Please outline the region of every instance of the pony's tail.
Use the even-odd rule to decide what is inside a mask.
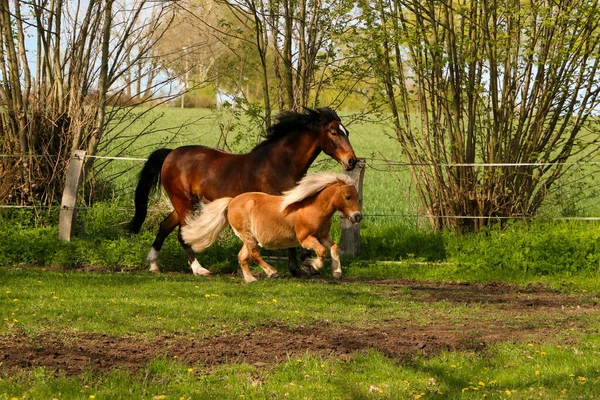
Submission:
[[[160,175],[163,163],[172,149],[161,148],[155,151],[151,154],[141,170],[137,187],[135,193],[135,211],[133,219],[124,228],[134,233],[138,233],[147,215],[148,203],[150,195],[155,191],[160,182]]]
[[[202,206],[200,213],[187,219],[187,224],[181,228],[181,235],[185,243],[190,244],[193,250],[197,252],[203,251],[214,243],[219,235],[225,228],[228,224],[227,216],[227,212],[229,204],[232,199],[231,197],[225,197],[206,204]]]

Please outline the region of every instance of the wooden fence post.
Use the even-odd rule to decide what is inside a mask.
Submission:
[[[360,247],[360,223],[355,225],[351,224],[346,218],[341,218],[341,228],[340,251],[341,255],[349,255],[358,256]],[[359,201],[362,209],[362,204],[363,196],[362,191],[365,168],[366,163],[364,159],[358,159],[356,167],[351,171],[344,172],[345,174],[357,180],[356,186],[359,197]]]
[[[75,209],[79,186],[81,179],[86,152],[82,150],[77,150],[73,152],[68,168],[61,204],[59,220],[59,240],[66,241],[70,241],[71,237],[71,234],[76,215]]]

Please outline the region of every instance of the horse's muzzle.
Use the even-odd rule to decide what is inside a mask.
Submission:
[[[346,168],[344,168],[348,171],[349,171],[353,170],[356,167],[357,163],[357,159],[355,158],[349,158],[346,164]]]
[[[361,222],[362,218],[362,213],[360,212],[354,212],[356,213],[352,213],[349,217],[349,221],[350,220],[352,224],[357,224]]]

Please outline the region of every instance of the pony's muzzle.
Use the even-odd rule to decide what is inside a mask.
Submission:
[[[356,224],[360,223],[363,217],[361,212],[357,212],[350,214],[349,219],[352,224]]]

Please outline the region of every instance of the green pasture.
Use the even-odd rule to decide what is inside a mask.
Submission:
[[[141,346],[159,336],[193,341],[200,345],[210,337],[243,333],[270,326],[314,326],[351,327],[357,330],[383,326],[390,321],[404,321],[409,326],[434,327],[440,319],[459,328],[480,321],[515,330],[555,329],[552,334],[527,336],[517,341],[500,342],[479,352],[451,350],[427,357],[416,355],[408,360],[396,361],[375,350],[360,351],[343,360],[306,353],[266,367],[240,363],[227,363],[209,368],[201,363],[179,360],[177,354],[158,356],[136,372],[121,367],[102,374],[89,369],[74,377],[41,368],[27,369],[7,377],[0,367],[0,399],[109,399],[120,398],[143,399],[223,399],[254,398],[367,399],[464,398],[469,399],[594,398],[600,389],[600,320],[597,312],[573,313],[569,316],[526,313],[513,320],[503,317],[503,305],[483,302],[470,304],[453,303],[445,300],[426,301],[410,285],[402,289],[360,281],[333,282],[328,280],[263,280],[247,286],[239,277],[222,276],[199,278],[186,274],[155,275],[137,272],[70,271],[41,268],[1,268],[0,273],[0,338],[7,341],[11,337],[58,337],[68,341],[80,335],[93,333],[138,340]],[[561,289],[555,293],[569,296],[584,307],[594,306],[600,292],[596,278],[580,277],[577,286],[561,284],[561,279],[551,279],[548,284]],[[407,269],[404,277],[412,277]]]
[[[69,342],[88,334],[130,339],[143,345],[161,337],[199,342],[226,335],[243,335],[272,326],[297,327],[327,327],[360,331],[388,326],[391,322],[433,329],[443,320],[459,333],[468,326],[474,342],[488,327],[532,333],[501,340],[479,350],[475,343],[466,350],[443,350],[431,355],[418,354],[398,361],[375,349],[354,352],[344,359],[307,352],[267,366],[227,362],[215,367],[161,353],[137,370],[117,368],[105,373],[89,369],[74,376],[43,368],[24,368],[22,372],[5,374],[0,353],[0,399],[251,399],[283,398],[302,399],[413,399],[426,398],[563,399],[596,398],[600,390],[600,320],[597,309],[600,292],[600,223],[596,221],[517,221],[466,235],[428,230],[425,220],[418,221],[414,189],[406,169],[388,165],[383,160],[402,160],[400,147],[381,124],[349,123],[350,138],[357,155],[370,160],[365,174],[360,256],[342,258],[343,280],[332,280],[327,261],[321,277],[311,280],[289,278],[285,251],[267,251],[263,253],[285,279],[268,280],[261,276],[256,284],[247,285],[239,275],[236,255],[242,243],[229,232],[198,258],[215,275],[205,279],[193,276],[174,234],[167,239],[158,259],[163,275],[148,274],[145,259],[159,224],[170,208],[167,200],[158,194],[152,199],[149,216],[139,235],[124,232],[120,227],[133,216],[132,196],[142,162],[98,159],[95,185],[84,187],[72,242],[57,242],[57,210],[2,209],[0,215],[0,345],[16,338],[57,338]],[[113,128],[131,135],[148,130],[133,146],[125,139],[107,141],[100,155],[144,158],[156,148],[195,143],[216,146],[221,132],[231,128],[226,141],[233,151],[248,151],[257,141],[252,121],[231,119],[227,114],[198,110],[164,109]],[[384,284],[388,282],[460,282],[466,285],[481,282],[498,282],[524,289],[541,284],[545,292],[569,300],[563,315],[559,307],[548,315],[544,309],[508,314],[503,302],[463,302],[450,298],[426,301],[418,284]],[[576,215],[600,216],[597,199],[581,185],[567,191],[544,211],[551,216]],[[339,170],[339,165],[321,155],[313,169]],[[335,223],[333,237],[339,239],[339,227]],[[589,165],[582,174],[598,166]]]

